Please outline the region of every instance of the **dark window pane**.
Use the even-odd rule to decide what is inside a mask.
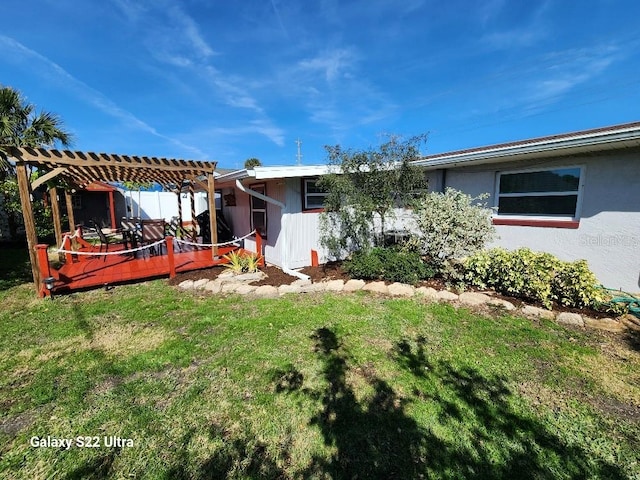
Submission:
[[[564,196],[537,196],[515,197],[500,197],[498,214],[503,215],[513,214],[516,215],[558,215],[575,216],[577,200],[577,195],[568,195]]]
[[[325,195],[308,195],[306,198],[306,208],[310,209],[313,208],[323,208],[325,197]]]
[[[251,198],[252,205],[252,209],[265,209],[266,207],[266,202],[263,200],[253,196]]]
[[[264,212],[252,212],[252,225],[253,229],[257,230],[263,237],[266,236],[266,216]]]
[[[522,193],[547,192],[578,191],[580,172],[580,168],[572,168],[568,169],[562,169],[534,172],[507,174],[500,175],[500,193]]]
[[[305,181],[306,189],[306,193],[310,194],[317,193],[325,193],[325,191],[323,188],[319,187],[316,180],[307,180]]]

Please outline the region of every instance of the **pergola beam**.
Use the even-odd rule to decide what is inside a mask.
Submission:
[[[63,167],[57,167],[51,171],[39,177],[31,183],[31,189],[32,191],[39,187],[39,186],[52,179],[67,171],[67,168]]]

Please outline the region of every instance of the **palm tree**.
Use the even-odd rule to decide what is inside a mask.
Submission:
[[[253,169],[258,166],[261,166],[262,164],[260,160],[256,158],[248,158],[244,163],[244,168],[247,169]]]
[[[10,172],[10,166],[8,159],[8,147],[53,147],[58,143],[66,147],[72,143],[72,135],[63,128],[61,119],[57,115],[47,112],[35,113],[35,107],[31,104],[16,90],[10,87],[0,87],[0,175],[5,176]]]
[[[47,112],[35,113],[35,107],[31,104],[16,90],[10,87],[4,87],[0,85],[0,202],[8,221],[9,231],[12,238],[16,237],[18,224],[21,223],[22,209],[19,197],[15,170],[9,162],[10,147],[53,147],[58,143],[65,147],[70,145],[72,141],[72,135],[63,128],[61,119],[57,116]],[[36,223],[43,214],[36,210]]]

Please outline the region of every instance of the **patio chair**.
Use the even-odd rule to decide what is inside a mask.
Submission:
[[[132,247],[130,248],[136,248],[140,239],[141,235],[140,228],[140,220],[136,218],[127,219],[125,216],[121,220],[121,227],[120,231],[122,232],[124,242]]]
[[[182,238],[182,226],[181,228],[179,217],[174,216],[166,226],[165,230],[165,234],[171,236],[175,238]],[[174,247],[181,251],[182,249],[178,242],[174,242]]]
[[[118,244],[123,244],[117,241],[117,239],[111,236],[106,235],[103,231],[100,225],[96,220],[92,220],[93,227],[95,230],[97,235],[100,242],[99,249],[99,253],[103,253],[102,252],[103,245],[105,248],[105,254],[109,249],[109,245]],[[102,259],[106,261],[106,255]]]
[[[158,220],[142,220],[141,245],[147,245],[165,239],[165,223],[163,219]],[[157,249],[153,246],[151,250],[155,254],[157,254]],[[160,253],[162,253],[162,245],[160,245]]]

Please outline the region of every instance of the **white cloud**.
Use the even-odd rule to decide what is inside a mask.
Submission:
[[[188,70],[190,76],[203,78],[212,88],[207,92],[207,96],[211,95],[221,98],[224,103],[231,107],[249,111],[255,115],[252,132],[263,135],[279,146],[284,142],[282,131],[274,126],[256,97],[250,91],[248,82],[237,75],[225,73],[211,63],[211,59],[217,55],[200,31],[198,24],[179,4],[160,1],[150,4],[146,14],[155,17],[152,23],[153,27],[144,29],[148,22],[142,22],[135,7],[131,7],[127,0],[115,0],[130,21],[134,22],[144,36],[144,42],[151,55],[159,62]],[[283,29],[277,4],[272,0],[272,7]]]
[[[573,49],[549,54],[540,61],[541,68],[537,69],[538,75],[531,83],[527,101],[531,102],[556,99],[568,93],[579,85],[586,83],[606,70],[610,65],[616,61],[619,55],[615,47],[607,46],[585,49]]]
[[[0,35],[0,49],[5,48],[10,50],[13,54],[26,59],[33,64],[33,71],[49,81],[55,81],[63,88],[71,92],[74,96],[104,113],[119,120],[125,125],[131,128],[142,131],[167,141],[176,146],[192,153],[199,158],[205,158],[205,154],[198,148],[184,143],[179,140],[160,133],[152,126],[137,117],[132,113],[122,108],[104,95],[70,74],[61,66],[35,51],[30,49],[12,38]]]
[[[331,50],[327,50],[312,58],[301,60],[298,64],[299,69],[304,72],[308,72],[312,74],[320,74],[325,77],[326,81],[330,83],[335,81],[341,78],[350,77],[350,71],[355,58],[353,51],[343,48]]]
[[[223,138],[244,136],[248,134],[258,134],[266,137],[275,144],[281,147],[285,145],[285,132],[280,128],[274,125],[265,119],[250,121],[243,125],[231,127],[216,127],[207,129],[199,136],[206,136],[216,138]]]

